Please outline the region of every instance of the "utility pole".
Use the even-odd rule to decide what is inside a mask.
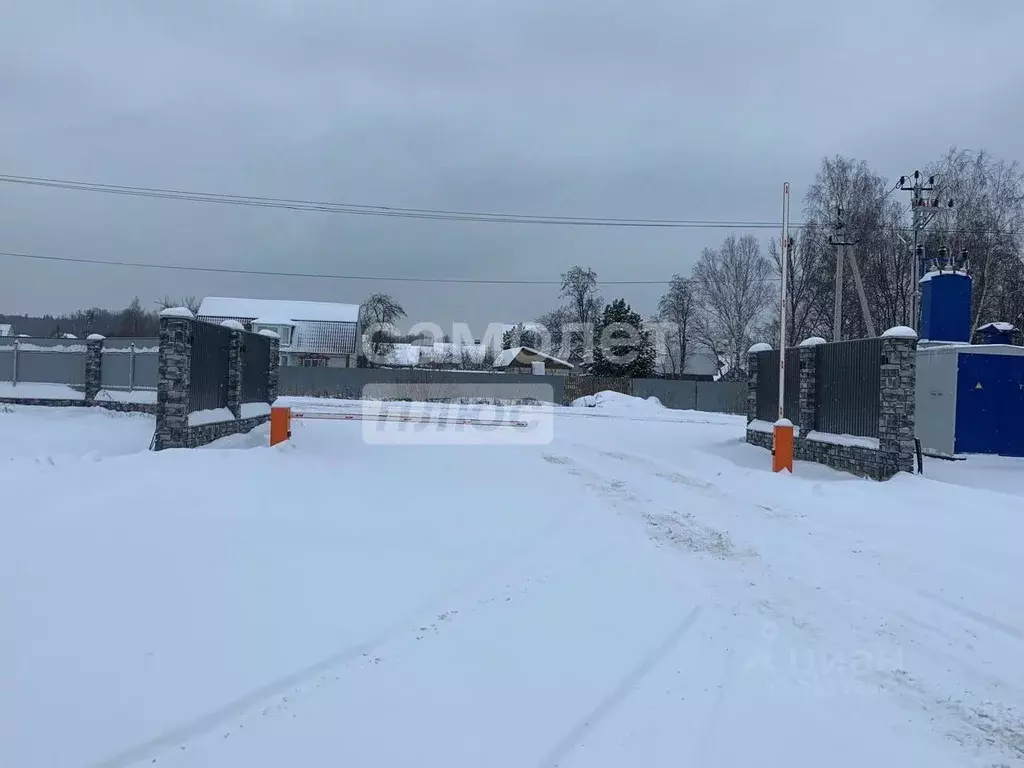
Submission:
[[[907,176],[900,176],[897,188],[911,193],[911,205],[913,238],[912,249],[913,258],[912,279],[912,312],[911,325],[915,331],[919,331],[920,297],[919,283],[924,270],[926,255],[921,235],[938,213],[953,208],[954,202],[950,199],[945,207],[941,206],[937,194],[926,198],[925,193],[932,193],[936,190],[934,174],[925,183],[919,170],[915,170],[912,175],[913,182],[909,184]]]
[[[836,246],[836,260],[833,339],[836,343],[842,340],[842,310],[843,288],[843,272],[845,257],[845,248],[855,243],[846,239],[845,235],[842,231],[845,226],[842,220],[842,214],[843,210],[841,206],[837,206],[837,216],[830,239],[830,244]]]

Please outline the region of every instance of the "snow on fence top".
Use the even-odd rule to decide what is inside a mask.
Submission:
[[[761,342],[762,343],[757,343],[751,346],[748,351],[748,354],[751,354],[768,351],[772,351],[771,345],[767,343]]]
[[[905,326],[895,326],[885,331],[882,335],[882,337],[896,338],[910,338],[917,339],[918,337],[917,333],[912,328]]]
[[[817,336],[813,336],[806,339],[801,342],[799,346],[803,347],[818,346],[816,345],[826,344],[827,340],[821,337]]]
[[[185,307],[173,307],[164,309],[160,313],[160,317],[171,317],[193,319],[195,317],[191,311]]]
[[[57,344],[43,344],[27,343],[16,341],[17,349],[21,352],[44,352],[67,353],[83,353],[87,350],[86,346],[81,344],[71,345],[63,343]],[[15,349],[15,344],[0,346],[0,351],[11,351]]]

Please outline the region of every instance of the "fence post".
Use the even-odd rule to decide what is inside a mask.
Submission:
[[[90,334],[86,340],[85,381],[85,402],[93,403],[102,387],[102,350],[105,337],[99,334]]]
[[[245,343],[243,326],[237,321],[231,320],[226,320],[221,323],[222,326],[230,329],[231,333],[228,368],[227,385],[227,407],[236,419],[241,419],[242,380],[244,360],[243,347]]]
[[[280,336],[272,331],[265,330],[258,332],[262,335],[267,337],[270,344],[269,363],[267,374],[267,397],[268,403],[273,404],[278,397],[279,385],[280,349]]]
[[[898,326],[888,330],[882,334],[880,377],[879,445],[881,479],[890,477],[901,471],[913,472],[915,455],[915,387],[917,335],[911,328]]]
[[[799,422],[801,430],[800,435],[804,437],[816,428],[816,372],[817,352],[816,347],[827,342],[822,337],[809,337],[799,344]]]
[[[18,369],[19,353],[20,341],[15,337],[14,343],[12,363],[12,387],[18,384]]]
[[[128,388],[129,393],[133,391],[135,374],[136,358],[136,349],[134,341],[130,343],[129,350]]]
[[[153,444],[154,450],[187,447],[190,391],[191,355],[194,317],[189,310],[180,307],[165,309],[160,314],[156,428]]]

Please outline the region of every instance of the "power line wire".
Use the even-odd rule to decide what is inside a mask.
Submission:
[[[0,182],[12,184],[138,197],[293,210],[404,218],[495,223],[644,228],[722,228],[775,229],[779,227],[778,222],[735,220],[667,219],[556,216],[395,207],[310,200],[201,192],[153,187],[118,185],[41,177],[0,174]]]
[[[366,275],[352,275],[243,269],[135,262],[107,259],[71,257],[0,251],[0,257],[52,262],[76,263],[111,266],[194,272],[334,280],[405,282],[418,283],[517,285],[561,285],[561,280],[544,280],[488,278],[444,278]],[[656,280],[598,280],[602,285],[668,285],[670,280],[660,279]]]
[[[5,183],[129,196],[304,211],[435,220],[495,223],[642,228],[675,228],[763,229],[776,230],[781,226],[778,222],[747,220],[647,219],[595,217],[539,216],[521,214],[457,211],[365,205],[294,199],[197,192],[151,187],[115,185],[40,177],[0,174],[0,183]],[[1014,236],[1024,235],[1024,230],[1008,231],[977,229],[943,230],[948,235],[1008,234]],[[809,223],[789,223],[792,229],[807,229]],[[895,227],[895,231],[912,232],[913,227]],[[898,187],[898,183],[882,197],[887,199]]]

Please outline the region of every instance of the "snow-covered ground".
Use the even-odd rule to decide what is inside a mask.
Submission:
[[[657,766],[1024,766],[1024,577],[1021,461],[926,462],[927,476],[872,483],[798,461],[795,476],[771,475],[767,452],[742,443],[743,418],[662,409],[655,403],[605,402],[593,408],[556,409],[550,445],[367,446],[360,421],[294,421],[291,442],[268,449],[266,428],[198,450],[148,453],[152,418],[90,409],[0,408],[0,766],[446,766],[450,768]],[[299,409],[359,413],[360,403],[291,401]]]

